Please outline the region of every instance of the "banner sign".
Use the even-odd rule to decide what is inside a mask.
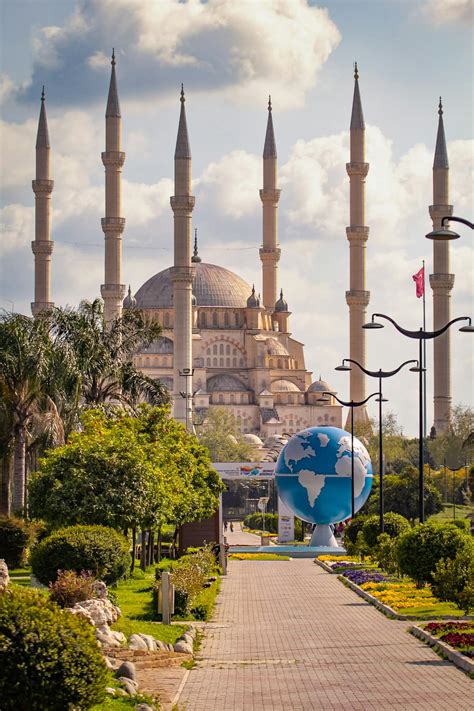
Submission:
[[[224,463],[213,463],[212,466],[220,475],[222,479],[247,479],[251,478],[258,479],[274,479],[275,462],[260,462],[256,463],[240,462],[226,462]]]
[[[294,514],[288,506],[284,503],[280,497],[278,497],[278,539],[279,543],[286,543],[295,540],[294,527]]]

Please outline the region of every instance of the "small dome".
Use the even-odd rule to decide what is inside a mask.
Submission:
[[[130,284],[129,286],[127,295],[123,301],[123,308],[128,309],[136,308],[137,302],[135,298],[132,294]]]
[[[281,290],[280,295],[280,297],[275,304],[275,312],[287,312],[288,310],[288,305],[286,301],[283,297],[283,290]]]
[[[228,434],[226,438],[227,441],[235,445],[239,444],[238,443],[237,440],[235,436],[231,434]]]
[[[256,435],[251,433],[246,433],[248,434],[244,434],[243,439],[249,444],[250,444],[254,445],[258,447],[262,447],[263,443],[261,439]]]
[[[222,391],[233,392],[243,392],[247,391],[247,387],[239,380],[231,374],[220,374],[213,376],[207,380],[207,391],[210,392]]]
[[[296,392],[300,393],[301,391],[299,387],[294,383],[288,380],[284,379],[280,379],[273,382],[271,385],[272,392]]]
[[[265,343],[266,352],[270,355],[275,355],[290,356],[287,350],[281,342],[274,338],[268,338]]]
[[[260,306],[260,301],[258,297],[256,296],[255,291],[255,287],[253,284],[251,295],[248,297],[247,302],[247,308],[259,308]]]
[[[322,380],[320,375],[319,379],[311,384],[307,391],[308,393],[315,392],[332,392],[332,393],[336,392],[327,382]]]
[[[197,306],[197,300],[195,295],[193,293],[192,296],[192,305],[193,307]]]

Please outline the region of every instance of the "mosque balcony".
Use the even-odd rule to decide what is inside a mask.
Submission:
[[[436,273],[434,274],[430,274],[429,277],[430,285],[433,291],[440,290],[450,290],[453,288],[455,280],[455,275],[446,273]]]
[[[32,181],[32,188],[36,196],[37,195],[42,195],[44,196],[49,194],[53,191],[54,185],[54,181],[52,180],[41,179],[37,179]]]
[[[370,299],[370,292],[363,290],[356,290],[352,289],[347,291],[346,292],[346,303],[350,306],[368,306]]]
[[[101,154],[102,161],[104,166],[108,167],[110,166],[118,168],[122,167],[124,163],[125,159],[125,152],[115,151],[106,151]]]
[[[358,176],[366,177],[368,173],[369,169],[369,163],[361,162],[350,162],[346,164],[346,170],[349,177]]]
[[[183,212],[185,213],[190,212],[194,209],[195,201],[195,197],[191,195],[179,195],[175,196],[170,196],[170,203],[171,207],[174,212]]]
[[[453,212],[453,205],[443,204],[435,204],[429,206],[429,213],[432,219],[437,219],[441,220],[445,216],[451,216]]]
[[[107,235],[108,233],[117,234],[121,234],[125,227],[126,219],[122,217],[105,217],[101,219],[101,224],[103,232]]]
[[[347,239],[351,242],[367,242],[369,235],[369,226],[347,226],[346,231]]]
[[[51,255],[53,251],[54,247],[54,242],[50,240],[36,240],[31,242],[32,252],[36,255],[40,254],[45,255]]]

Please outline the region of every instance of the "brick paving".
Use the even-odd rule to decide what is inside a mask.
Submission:
[[[179,708],[188,711],[282,711],[344,710],[379,711],[393,709],[473,711],[474,684],[465,674],[406,632],[410,623],[390,620],[308,559],[300,559],[287,562],[253,561],[231,561],[218,601],[213,622],[208,625],[197,667],[191,670],[178,703]]]
[[[242,531],[242,522],[233,522],[234,530],[232,533],[229,528],[224,533],[228,544],[232,546],[260,546],[261,542],[260,536]]]

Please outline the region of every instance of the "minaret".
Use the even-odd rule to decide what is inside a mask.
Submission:
[[[51,300],[51,257],[54,245],[50,238],[51,210],[51,195],[54,185],[54,181],[50,179],[50,146],[45,103],[44,86],[41,97],[41,105],[36,144],[36,179],[32,181],[32,188],[35,194],[35,239],[32,243],[35,265],[35,278],[34,297],[35,301],[31,303],[32,314],[35,316],[43,310],[53,308],[54,304]]]
[[[102,154],[102,161],[105,168],[105,216],[101,221],[102,227],[105,237],[105,270],[104,283],[101,287],[101,294],[104,301],[104,318],[107,323],[122,314],[122,305],[126,290],[126,286],[122,283],[122,235],[125,225],[125,219],[121,216],[121,175],[126,153],[121,152],[121,116],[117,88],[115,68],[115,55],[113,50],[111,63],[112,67],[106,112],[106,150]]]
[[[268,106],[268,116],[263,155],[263,187],[260,191],[263,211],[263,243],[259,253],[262,264],[263,306],[269,311],[273,311],[277,298],[277,272],[281,251],[278,245],[278,204],[281,192],[277,187],[278,183],[277,168],[277,154],[273,126],[271,97],[269,97]]]
[[[365,332],[362,327],[366,320],[366,314],[371,292],[365,290],[365,251],[369,233],[369,229],[365,224],[365,180],[370,166],[365,161],[365,126],[359,89],[357,63],[355,63],[355,81],[350,129],[350,163],[345,165],[350,181],[350,226],[345,229],[350,247],[350,289],[346,293],[346,301],[349,307],[350,327],[350,357],[365,366],[366,355]],[[356,401],[360,401],[366,398],[365,376],[359,368],[354,367],[350,373],[350,399]],[[354,410],[354,421],[368,422],[367,408],[363,406]],[[350,422],[350,413],[347,421]]]
[[[175,194],[170,200],[174,216],[174,266],[172,270],[174,318],[174,418],[192,428],[192,337],[192,292],[193,268],[191,263],[192,247],[192,213],[196,199],[191,194],[191,155],[188,138],[185,109],[185,96],[182,84],[180,98],[181,106],[175,154]]]
[[[434,370],[434,426],[438,433],[446,430],[449,423],[451,405],[450,358],[450,339],[449,330],[443,335],[433,340]],[[433,241],[433,273],[429,277],[433,295],[433,326],[435,330],[445,325],[450,319],[450,293],[454,284],[454,274],[450,274],[449,241]],[[449,204],[449,166],[444,128],[441,96],[438,111],[439,117],[436,144],[433,167],[433,204],[429,208],[434,230],[440,229],[443,216],[452,215],[453,206]]]

